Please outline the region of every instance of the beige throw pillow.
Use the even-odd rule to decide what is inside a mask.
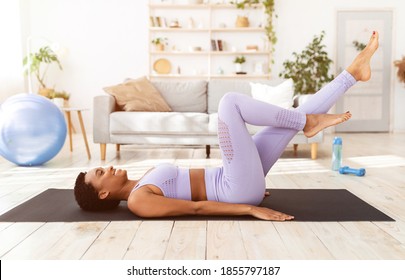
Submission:
[[[104,88],[104,91],[111,95],[115,97],[117,103],[123,110],[128,111],[142,111],[165,112],[170,112],[171,110],[170,106],[166,102],[160,93],[146,77],[140,77],[142,78],[128,80],[121,84]]]

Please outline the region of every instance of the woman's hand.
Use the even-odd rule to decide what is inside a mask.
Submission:
[[[263,207],[257,207],[255,206],[251,208],[250,215],[251,215],[259,219],[266,220],[279,221],[283,221],[290,220],[294,219],[294,216],[293,216],[276,211],[269,208]]]

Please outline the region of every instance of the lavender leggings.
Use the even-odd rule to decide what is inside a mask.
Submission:
[[[265,189],[265,176],[280,156],[290,141],[298,131],[302,130],[306,121],[306,114],[316,114],[327,113],[336,102],[356,81],[347,71],[343,71],[340,75],[314,95],[304,104],[293,110],[289,110],[256,100],[246,95],[238,93],[228,93],[221,99],[218,112],[218,131],[219,143],[223,160],[223,167],[206,169],[206,184],[208,200],[213,200],[234,203],[246,203],[256,205],[262,201]],[[265,127],[252,137],[249,133],[245,123]]]

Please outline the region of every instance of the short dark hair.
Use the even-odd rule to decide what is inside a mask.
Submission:
[[[82,172],[77,176],[75,184],[74,191],[75,198],[78,204],[83,210],[90,211],[98,211],[109,210],[115,208],[120,204],[120,200],[99,199],[97,192],[95,188],[90,184],[85,183],[85,178],[86,172]]]

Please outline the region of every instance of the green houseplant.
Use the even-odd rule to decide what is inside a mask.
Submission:
[[[155,44],[155,49],[158,51],[164,51],[164,46],[167,45],[167,38],[159,37],[154,38],[151,42],[154,46]]]
[[[48,45],[39,49],[38,52],[32,53],[29,54],[29,62],[27,55],[23,60],[23,64],[26,69],[26,75],[33,73],[35,76],[39,84],[39,93],[44,96],[49,98],[53,98],[57,94],[64,96],[64,99],[68,99],[69,95],[64,92],[60,93],[56,92],[53,88],[49,88],[45,83],[46,75],[49,65],[53,63],[57,64],[60,70],[64,70],[63,69],[60,62],[56,54]],[[29,69],[27,68],[29,64]]]
[[[246,60],[244,56],[242,55],[243,56],[239,56],[235,57],[234,61],[233,62],[235,65],[236,69],[236,73],[242,73],[242,64],[246,62]]]
[[[334,78],[333,75],[328,75],[332,61],[328,56],[328,54],[325,50],[326,46],[321,43],[325,35],[323,30],[320,35],[314,37],[311,43],[307,45],[305,49],[300,53],[292,52],[293,60],[286,60],[283,64],[285,70],[278,75],[281,77],[287,79],[291,78],[293,80],[295,89],[295,94],[312,94],[317,92],[322,86],[330,81]]]
[[[238,56],[240,57],[236,57],[233,62],[237,64],[242,64],[246,62],[246,60],[244,56]]]

